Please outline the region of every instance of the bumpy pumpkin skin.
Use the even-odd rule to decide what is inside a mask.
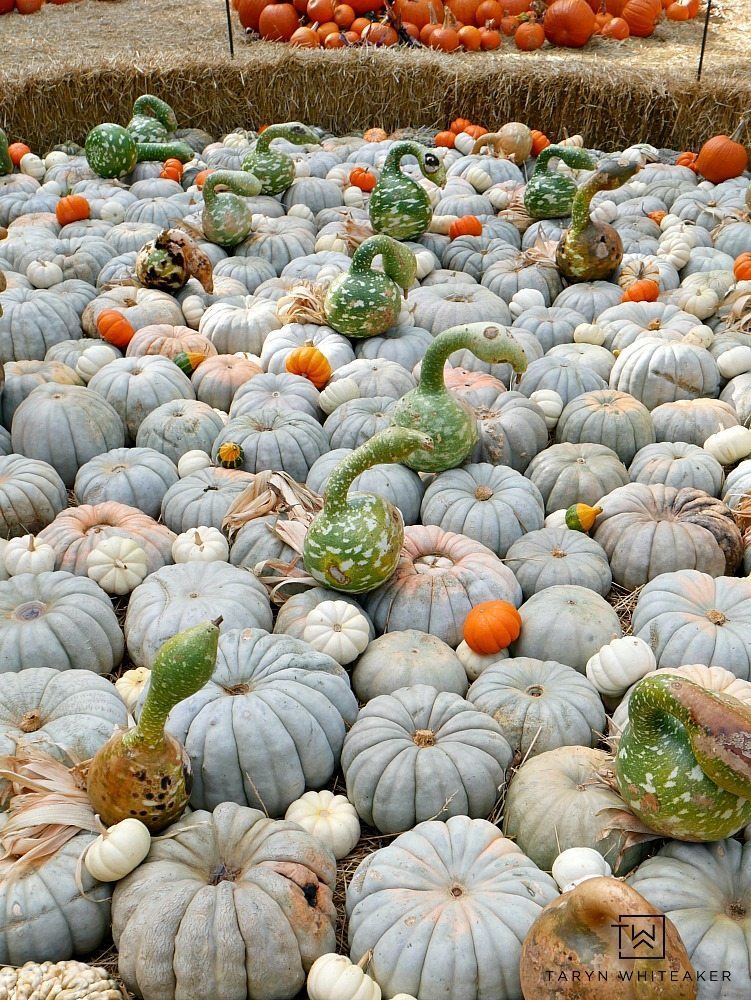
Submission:
[[[664,923],[664,958],[653,957],[649,949],[641,948],[641,958],[620,958],[619,953],[626,954],[624,943],[628,944],[628,928],[619,929],[618,924],[628,925],[629,915],[662,917],[662,913],[637,892],[622,882],[609,877],[595,877],[586,880],[548,904],[530,930],[523,944],[521,959],[521,983],[524,997],[533,1000],[603,1000],[694,1000],[697,995],[695,972],[676,928],[668,919]],[[648,932],[652,925],[644,922]]]

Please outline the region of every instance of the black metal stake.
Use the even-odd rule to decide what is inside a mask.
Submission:
[[[231,15],[230,0],[225,0],[229,48],[231,58],[234,59],[234,45],[232,24]]]
[[[700,56],[696,78],[698,82],[701,76],[704,57],[708,33],[710,18],[712,4],[712,0],[707,0],[707,7],[702,38]]]

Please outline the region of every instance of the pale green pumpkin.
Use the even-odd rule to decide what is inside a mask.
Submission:
[[[242,163],[242,169],[251,173],[261,182],[261,194],[266,195],[276,195],[286,190],[295,180],[295,161],[286,153],[269,148],[273,139],[282,138],[296,145],[315,144],[319,142],[318,136],[307,126],[299,122],[288,122],[270,125],[260,135],[252,152],[245,157]]]
[[[201,219],[203,231],[206,239],[223,247],[235,246],[243,241],[250,232],[252,224],[252,212],[244,198],[257,196],[261,191],[262,186],[260,180],[251,173],[243,171],[216,171],[206,178],[203,188],[204,206]],[[216,187],[228,189],[219,193]]]
[[[526,357],[519,343],[507,332],[507,328],[487,321],[450,328],[439,334],[428,348],[423,359],[419,385],[398,400],[392,414],[392,424],[429,433],[433,439],[434,448],[428,451],[417,449],[404,462],[413,469],[423,472],[440,472],[459,465],[468,458],[478,438],[477,418],[473,409],[447,389],[444,380],[444,365],[454,351],[469,350],[482,360],[491,363],[510,363],[516,372],[524,372],[527,364]]]
[[[419,183],[402,173],[401,161],[405,156],[412,155],[417,159],[422,174],[441,187],[446,181],[445,167],[435,152],[414,141],[397,142],[389,151],[378,182],[371,195],[369,205],[369,217],[374,230],[398,240],[415,240],[428,230],[433,214],[428,194]]]
[[[88,134],[85,141],[85,153],[88,164],[97,175],[104,178],[116,178],[125,176],[132,171],[139,161],[163,161],[170,158],[178,159],[184,164],[195,156],[190,147],[181,142],[153,143],[138,142],[127,129],[113,123],[103,123],[94,127]]]
[[[336,466],[326,485],[323,509],[313,520],[306,534],[304,545],[304,564],[307,571],[314,579],[333,589],[350,593],[365,593],[386,582],[396,568],[404,536],[404,526],[401,514],[390,502],[374,494],[357,492],[347,495],[352,481],[365,470],[381,463],[401,461],[417,448],[427,453],[433,445],[427,433],[391,427],[373,436],[371,440],[348,455]]]
[[[147,94],[140,96],[134,103],[132,117],[126,128],[137,143],[163,143],[177,128],[177,120],[174,112],[170,105],[153,95]]]
[[[577,184],[575,180],[558,172],[548,173],[550,159],[557,158],[572,169],[594,169],[596,164],[588,150],[577,147],[550,145],[538,155],[532,177],[527,184],[524,191],[524,207],[531,218],[540,219],[556,218],[568,215],[571,211],[574,197],[577,191]]]

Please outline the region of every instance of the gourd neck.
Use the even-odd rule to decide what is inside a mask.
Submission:
[[[751,799],[751,709],[735,699],[717,694],[677,675],[651,675],[639,682],[629,702],[629,718],[632,741],[636,746],[649,747],[661,744],[668,750],[672,735],[666,729],[666,720],[672,718],[681,724],[697,762],[703,773],[721,789],[745,799]]]
[[[397,174],[402,176],[405,180],[415,183],[411,178],[404,177],[401,171],[401,160],[406,156],[411,155],[415,157],[418,161],[422,170],[423,147],[419,143],[409,140],[405,140],[396,143],[392,146],[387,155],[382,170],[382,176],[385,174]]]
[[[444,378],[444,366],[451,354],[459,350],[469,350],[482,360],[491,363],[510,363],[517,373],[526,370],[527,362],[526,357],[519,343],[501,327],[495,324],[484,322],[455,327],[439,333],[427,349],[422,364],[419,388],[421,393],[429,395],[447,394]]]
[[[602,162],[594,174],[583,183],[574,197],[571,215],[572,219],[569,234],[574,237],[579,236],[591,222],[590,215],[590,207],[592,199],[597,192],[603,190],[613,190],[621,186],[633,176],[639,168],[637,163],[624,160],[607,160]]]
[[[382,234],[368,238],[362,243],[353,256],[350,268],[350,273],[357,274],[368,274],[372,269],[372,263],[376,256],[382,255],[384,273],[405,291],[413,284],[416,274],[416,258],[410,249],[392,238]]]
[[[9,145],[6,133],[0,128],[0,175],[10,174],[13,170],[13,165],[8,151]]]
[[[277,138],[283,138],[296,145],[303,145],[307,143],[316,141],[316,137],[311,133],[302,132],[299,124],[277,123],[269,126],[259,135],[255,145],[255,152],[270,153],[270,143]]]
[[[591,169],[595,166],[595,162],[589,152],[583,148],[552,145],[542,150],[537,157],[534,174],[547,174],[550,160],[554,158],[559,159],[571,169]]]
[[[252,173],[244,171],[223,171],[219,170],[209,175],[206,179],[203,186],[203,194],[205,205],[210,206],[216,199],[217,195],[216,188],[220,186],[228,189],[231,194],[249,197],[256,197],[262,189],[262,183]]]
[[[324,514],[336,514],[346,508],[348,491],[354,479],[368,468],[381,463],[397,463],[408,457],[414,451],[420,449],[432,449],[432,439],[424,433],[401,427],[389,427],[373,436],[369,441],[356,449],[337,464],[328,481],[324,494]]]
[[[152,117],[161,123],[168,131],[173,132],[177,129],[177,120],[174,112],[170,105],[153,95],[141,95],[134,103],[133,108],[133,117],[139,116]]]
[[[151,674],[148,693],[137,726],[126,733],[121,740],[125,747],[143,746],[154,749],[161,747],[165,742],[164,728],[168,714],[176,704],[200,690],[212,676],[215,667],[220,625],[223,619],[220,617],[210,622],[203,622],[172,637],[160,647]]]
[[[139,162],[163,161],[172,158],[177,159],[182,163],[187,163],[193,158],[194,152],[187,144],[179,142],[165,143],[139,143],[136,146]]]

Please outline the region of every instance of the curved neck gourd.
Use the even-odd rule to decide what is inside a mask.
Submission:
[[[208,176],[204,182],[202,191],[205,205],[210,208],[224,195],[251,197],[257,196],[261,190],[261,183],[253,174],[243,171],[218,170]],[[217,192],[218,186],[227,189],[223,192]]]
[[[418,183],[402,174],[401,162],[404,157],[411,155],[417,159],[422,174],[439,184],[443,183],[445,176],[442,163],[437,156],[420,143],[409,140],[405,140],[396,143],[392,146],[387,155],[381,173],[381,178],[398,175],[404,180],[414,184]]]
[[[174,132],[177,128],[177,118],[171,106],[164,101],[153,95],[147,94],[141,96],[134,101],[132,116],[152,117],[161,123],[167,131]]]
[[[318,143],[318,137],[304,124],[296,122],[273,124],[264,129],[255,142],[255,151],[261,153],[268,153],[270,149],[270,143],[277,138],[283,138],[296,145],[313,144]]]
[[[13,164],[8,151],[9,145],[6,133],[0,128],[0,176],[12,173],[13,169]]]
[[[185,164],[194,157],[194,152],[187,144],[179,142],[139,142],[127,129],[112,123],[103,123],[94,127],[88,134],[85,141],[85,153],[88,164],[95,173],[104,178],[122,177],[131,172],[139,161],[164,161],[170,158],[174,158]]]
[[[751,812],[751,708],[733,698],[718,694],[677,675],[653,674],[637,684],[629,703],[629,722],[620,740],[615,766],[619,789],[626,802],[645,824],[664,836],[697,841],[718,840],[731,835],[747,823]]]
[[[569,233],[573,236],[579,236],[591,223],[590,214],[591,202],[595,194],[600,191],[617,189],[629,180],[638,171],[638,165],[630,161],[618,161],[610,160],[602,162],[593,175],[584,182],[579,189],[573,201]]]
[[[383,262],[383,272],[406,292],[413,283],[416,276],[416,259],[411,250],[385,235],[377,235],[366,239],[354,253],[350,267],[350,274],[367,274],[372,272],[372,262],[380,254]]]
[[[559,159],[571,169],[591,169],[595,168],[595,162],[589,151],[583,148],[551,145],[541,151],[537,157],[533,177],[541,174],[547,175],[550,161],[555,158]]]
[[[491,323],[475,323],[446,330],[436,336],[426,351],[422,364],[418,391],[432,395],[448,395],[449,391],[445,386],[444,375],[445,364],[452,353],[461,350],[469,350],[481,360],[491,363],[510,363],[518,374],[526,370],[527,359],[519,343],[499,326]]]

